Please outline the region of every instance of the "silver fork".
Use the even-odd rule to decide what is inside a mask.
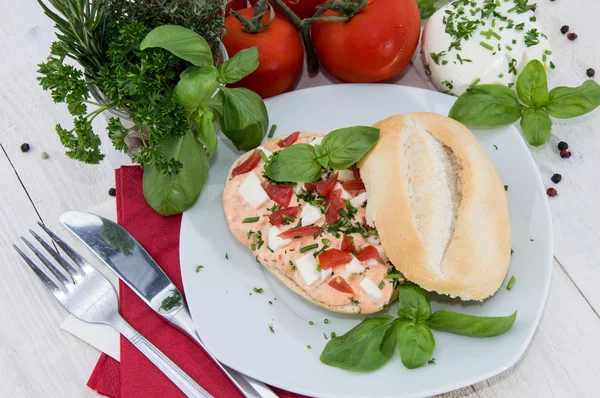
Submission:
[[[42,271],[36,264],[15,245],[13,247],[65,309],[80,320],[90,323],[98,323],[110,325],[129,340],[134,345],[188,397],[213,397],[122,318],[118,311],[118,301],[116,293],[113,287],[107,279],[80,255],[55,234],[38,221],[39,225],[76,265],[72,265],[37,234],[32,229],[28,230],[39,243],[66,272],[68,276],[59,270],[52,262],[24,237],[20,237],[25,244],[38,258],[50,272],[60,282],[58,285]]]

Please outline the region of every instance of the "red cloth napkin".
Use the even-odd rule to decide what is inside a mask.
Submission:
[[[181,216],[164,217],[155,212],[144,200],[142,189],[142,168],[135,166],[124,166],[115,171],[117,199],[117,219],[119,224],[129,231],[157,262],[177,287],[183,292],[179,261],[179,236]],[[156,314],[130,289],[121,281],[119,287],[120,312],[127,321],[215,397],[238,397],[242,396],[226,376],[205,352],[186,336],[172,327]],[[127,340],[121,336],[121,343],[120,363],[102,353],[87,385],[103,395],[115,398],[128,397],[159,398],[181,397],[185,396],[172,383]],[[297,398],[302,396],[281,390],[273,389],[282,398]]]

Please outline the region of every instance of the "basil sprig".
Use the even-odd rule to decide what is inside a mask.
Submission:
[[[275,153],[265,168],[266,175],[273,180],[283,182],[308,182],[317,180],[320,176],[322,167],[331,167],[337,169],[346,169],[359,160],[374,146],[378,139],[380,130],[376,128],[365,126],[355,126],[334,130],[325,136],[321,144],[313,146],[308,144],[296,144]]]
[[[432,357],[435,345],[435,340],[431,329],[475,337],[485,337],[494,336],[505,332],[511,328],[517,316],[517,312],[505,317],[482,317],[443,310],[431,313],[431,307],[425,291],[415,284],[408,282],[399,287],[399,299],[398,318],[387,316],[377,316],[364,319],[361,323],[345,334],[331,339],[327,344],[320,357],[322,363],[347,370],[362,372],[370,371],[380,368],[393,356],[395,345],[399,347],[401,361],[406,368],[415,369],[428,363]]]
[[[581,116],[594,110],[600,105],[600,85],[592,80],[588,80],[578,87],[557,87],[549,91],[546,72],[542,64],[537,60],[531,60],[517,77],[516,92],[503,85],[496,84],[484,85],[476,85],[470,88],[458,98],[449,113],[450,117],[466,125],[474,127],[494,127],[508,125],[520,120],[520,125],[529,144],[536,147],[540,146],[547,142],[553,125],[549,116],[565,119]]]

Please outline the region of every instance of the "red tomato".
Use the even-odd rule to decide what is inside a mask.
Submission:
[[[326,224],[330,225],[337,221],[339,217],[339,213],[338,213],[340,209],[345,208],[345,202],[341,198],[341,190],[337,189],[339,190],[334,190],[330,192],[324,203],[325,208],[329,207],[326,213]]]
[[[230,14],[225,20],[226,32],[223,42],[230,58],[243,49],[257,46],[259,54],[259,67],[253,72],[238,82],[230,86],[235,87],[245,87],[255,92],[264,98],[280,94],[292,88],[296,82],[302,70],[304,54],[303,45],[300,36],[295,27],[291,22],[277,15],[267,29],[258,33],[248,33],[243,31],[241,22]],[[251,19],[253,15],[253,9],[247,8],[237,11],[244,17]],[[266,13],[263,19],[264,23],[268,22],[270,13]]]
[[[335,77],[346,82],[378,82],[391,78],[401,72],[409,63],[419,41],[420,29],[420,13],[415,0],[369,0],[367,6],[347,22],[316,21],[311,27],[311,35],[317,55],[323,67]],[[324,13],[323,16],[340,16],[331,10]]]
[[[282,0],[298,17],[302,19],[312,17],[315,12],[315,7],[325,2],[325,0]],[[278,15],[284,15],[282,11],[275,4],[271,4]],[[259,0],[250,0],[252,6]]]
[[[335,266],[349,263],[352,259],[352,255],[341,250],[333,248],[320,252],[318,259],[322,269],[327,269],[331,268]]]
[[[371,258],[374,259],[383,264],[385,263],[381,257],[378,250],[373,246],[372,245],[368,245],[361,249],[356,255],[357,259],[362,262],[366,261]]]
[[[289,207],[278,210],[269,215],[269,219],[272,225],[276,226],[280,226],[284,221],[282,216],[284,215],[292,217],[296,217],[300,210],[300,206],[295,206],[293,207]]]
[[[348,191],[355,190],[364,190],[365,186],[362,180],[358,179],[359,180],[353,180],[344,182],[342,185],[345,190],[350,190]]]
[[[271,184],[267,182],[262,182],[261,185],[271,199],[283,207],[287,207],[289,204],[293,195],[293,188],[286,184]]]
[[[353,290],[350,285],[346,282],[344,278],[338,276],[334,278],[327,284],[330,286],[335,289],[344,293],[352,294],[353,295],[355,294]]]
[[[229,0],[226,4],[226,15],[229,15],[230,10],[238,10],[243,9],[247,7],[247,1],[245,0]]]
[[[298,131],[291,134],[287,137],[285,139],[281,140],[278,142],[278,146],[282,148],[285,148],[290,146],[296,142],[300,134],[300,132]]]
[[[354,174],[355,179],[359,180],[360,178],[361,180],[360,171],[357,163],[356,163],[352,165],[352,170]]]
[[[261,159],[260,154],[260,150],[256,149],[250,156],[247,160],[232,170],[232,176],[234,177],[238,175],[247,173],[254,169]]]
[[[355,251],[355,248],[352,241],[348,235],[344,234],[343,237],[341,244],[340,249],[341,250],[348,253],[351,253]]]
[[[322,228],[317,226],[304,226],[302,227],[296,227],[281,233],[277,236],[283,239],[289,239],[299,237],[319,235],[322,231]]]
[[[323,196],[327,196],[333,189],[337,181],[338,177],[338,173],[337,172],[331,175],[329,179],[321,181],[310,183],[305,183],[305,187],[308,191],[312,192],[316,189],[318,193]]]

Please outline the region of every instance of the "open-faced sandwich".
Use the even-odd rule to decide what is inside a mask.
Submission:
[[[467,128],[452,119],[429,113],[390,116],[372,128],[360,126],[336,130],[327,135],[317,133],[299,132],[269,141],[238,159],[232,167],[224,191],[224,208],[229,227],[237,239],[252,250],[257,260],[288,287],[309,301],[336,312],[369,314],[384,309],[394,297],[394,267],[411,281],[426,289],[468,300],[482,300],[498,290],[506,274],[510,257],[510,233],[507,202],[502,182],[493,164],[479,143]]]

